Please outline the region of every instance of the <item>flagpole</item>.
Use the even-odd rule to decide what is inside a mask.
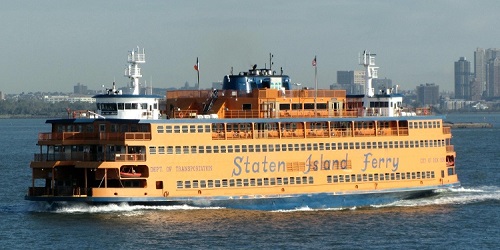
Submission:
[[[314,116],[316,116],[317,112],[317,95],[318,91],[317,78],[317,60],[315,55],[314,61],[315,75],[314,79],[315,83],[315,90],[314,107]]]
[[[200,89],[200,87],[199,83],[200,85],[200,80],[199,67],[198,56],[197,58],[197,83],[198,81],[197,86],[199,91]]]

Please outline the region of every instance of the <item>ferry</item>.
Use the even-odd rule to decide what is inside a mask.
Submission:
[[[70,112],[68,118],[46,120],[52,131],[38,134],[38,151],[31,162],[31,182],[25,199],[53,204],[80,202],[91,204],[121,203],[155,205],[182,205],[239,209],[270,210],[347,208],[389,204],[398,200],[416,198],[434,194],[436,190],[456,187],[460,185],[455,169],[456,154],[451,141],[451,128],[443,124],[443,117],[434,115],[428,109],[422,108],[410,110],[402,105],[403,96],[391,88],[376,92],[372,87],[372,79],[377,78],[375,55],[365,51],[358,59],[365,69],[365,95],[347,96],[345,90],[294,89],[290,77],[269,67],[259,68],[255,65],[248,71],[224,76],[221,89],[167,91],[162,110],[160,106],[163,97],[140,93],[139,80],[142,76],[139,65],[146,62],[144,50],[135,49],[129,52],[125,75],[131,79],[131,93],[125,94],[114,86],[96,97],[97,111]]]

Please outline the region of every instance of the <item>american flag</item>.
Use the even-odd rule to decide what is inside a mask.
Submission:
[[[195,66],[194,64],[194,69],[197,71],[199,71],[199,65],[198,56],[197,59]]]
[[[316,67],[317,62],[316,57],[316,55],[312,61],[312,66],[315,67]]]

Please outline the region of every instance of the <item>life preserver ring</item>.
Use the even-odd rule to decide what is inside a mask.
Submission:
[[[426,109],[424,109],[424,115],[428,115],[428,110]]]
[[[183,114],[181,113],[179,113],[179,118],[183,118]]]
[[[163,194],[164,197],[167,197],[169,194],[168,190],[167,192],[166,190]]]

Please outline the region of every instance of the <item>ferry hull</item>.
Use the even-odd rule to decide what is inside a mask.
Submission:
[[[453,184],[429,187],[418,189],[402,189],[373,192],[355,193],[322,193],[308,194],[264,196],[255,195],[249,196],[227,196],[205,197],[177,197],[173,198],[155,197],[66,197],[62,196],[56,197],[26,197],[27,200],[34,201],[44,201],[53,204],[84,203],[95,205],[126,203],[132,205],[187,205],[197,207],[220,207],[232,209],[257,210],[271,211],[280,210],[289,210],[302,208],[319,209],[340,209],[347,208],[389,204],[400,200],[413,199],[435,195],[435,190],[439,189],[459,187],[461,183],[453,183]]]

